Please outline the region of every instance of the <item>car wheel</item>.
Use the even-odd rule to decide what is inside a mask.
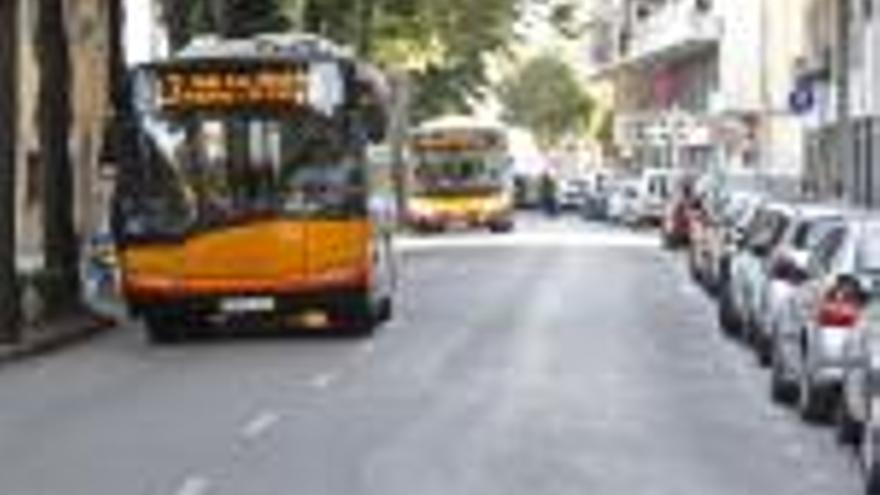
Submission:
[[[781,352],[775,344],[774,349],[770,375],[771,387],[771,397],[774,402],[785,405],[793,405],[798,398],[798,386],[785,376],[783,359],[781,356]]]
[[[733,308],[731,290],[728,283],[721,289],[718,306],[718,319],[721,327],[725,334],[732,336],[740,332],[742,324],[735,312]]]
[[[697,256],[692,249],[688,249],[688,266],[690,275],[693,281],[694,281],[702,287],[705,287],[705,278],[697,262]]]
[[[869,430],[870,427],[866,425],[863,431],[863,441],[859,453],[860,462],[864,471],[865,481],[865,493],[869,495],[880,495],[880,459],[877,458],[878,441],[877,436],[877,432]]]
[[[756,334],[755,341],[755,350],[759,365],[763,368],[769,368],[772,364],[773,360],[772,341],[768,338],[759,330]]]
[[[860,444],[862,431],[862,425],[854,418],[846,404],[846,400],[840,400],[836,409],[835,419],[837,436],[838,441],[843,445],[850,446],[856,446]]]
[[[825,388],[821,388],[814,385],[809,377],[809,373],[805,371],[801,375],[799,382],[798,398],[799,410],[801,416],[805,421],[813,423],[828,423],[832,415],[832,408],[834,401],[832,392]]]

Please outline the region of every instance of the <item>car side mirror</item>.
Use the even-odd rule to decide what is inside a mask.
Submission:
[[[784,280],[794,284],[800,284],[808,278],[807,257],[802,252],[794,252],[780,255],[773,260],[771,270],[773,277],[779,280]]]

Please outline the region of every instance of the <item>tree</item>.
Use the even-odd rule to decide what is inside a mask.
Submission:
[[[466,110],[472,100],[487,88],[487,55],[504,48],[513,37],[513,26],[519,14],[518,8],[523,0],[483,0],[476,6],[472,0],[448,0],[441,2],[430,0],[349,0],[307,0],[304,11],[305,29],[330,38],[340,43],[360,47],[360,53],[390,69],[411,71],[414,84],[413,110],[417,119],[440,113]],[[285,0],[290,4],[299,0]]]
[[[0,71],[0,203],[0,273],[0,342],[13,342],[18,339],[19,307],[16,275],[15,202],[17,122],[18,118],[16,89],[18,84],[17,56],[18,40],[18,0],[0,0]]]
[[[172,46],[176,49],[183,47],[195,36],[199,34],[213,33],[233,38],[245,37],[262,32],[281,32],[291,27],[289,21],[283,14],[280,0],[160,0],[165,24],[168,28]]]
[[[583,88],[570,67],[558,58],[548,55],[541,55],[527,62],[519,71],[502,83],[499,93],[506,112],[505,118],[516,124],[526,127],[534,131],[543,144],[554,145],[563,137],[571,135],[581,135],[587,131],[593,106],[593,101]]]
[[[256,33],[269,32],[282,32],[290,27],[289,21],[282,14],[279,2],[275,0],[213,0],[219,3],[218,9],[221,17],[217,21],[218,27],[217,31],[224,36],[232,38],[247,37]]]
[[[63,312],[76,309],[80,302],[79,245],[75,227],[73,170],[69,147],[70,130],[72,121],[71,96],[72,77],[64,0],[39,0],[38,24],[36,31],[36,48],[40,69],[40,79],[38,93],[38,116],[43,198],[43,233],[46,275],[51,283],[46,284],[44,297],[51,312]]]
[[[527,0],[481,0],[478,5],[469,0],[308,0],[161,0],[173,46],[180,49],[197,33],[212,32],[233,36],[247,36],[258,32],[283,30],[290,26],[282,14],[296,10],[302,21],[301,29],[329,38],[341,44],[356,47],[361,56],[372,60],[389,69],[413,72],[414,89],[413,106],[417,116],[422,117],[444,112],[465,110],[471,101],[487,88],[487,55],[503,49],[513,36],[513,26],[519,16],[519,7]]]

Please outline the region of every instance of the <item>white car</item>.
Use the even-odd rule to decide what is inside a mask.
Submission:
[[[560,180],[557,192],[557,201],[561,209],[566,210],[574,210],[582,208],[586,200],[589,189],[589,182],[584,178],[571,178]]]
[[[773,341],[775,336],[777,321],[799,285],[803,282],[805,276],[804,272],[811,250],[826,231],[843,223],[843,215],[838,209],[809,205],[795,207],[793,218],[782,241],[768,261],[758,283],[759,296],[756,300],[759,305],[752,309],[753,318],[752,329],[756,350],[763,365],[769,365],[772,359]]]
[[[774,346],[772,382],[777,393],[784,392],[796,397],[799,411],[806,420],[828,420],[838,405],[837,401],[847,368],[846,350],[858,336],[863,307],[857,282],[860,276],[876,264],[880,268],[880,246],[875,247],[880,236],[880,217],[858,215],[827,231],[812,250],[805,270],[806,278],[796,289],[778,321]]]
[[[865,477],[866,493],[880,493],[880,296],[880,265],[860,274],[859,279],[854,281],[858,285],[859,297],[863,308],[858,330],[845,349],[846,363],[837,418],[838,438],[845,444],[857,447],[856,451]],[[870,264],[880,264],[880,245],[871,249],[874,260]]]
[[[638,219],[639,189],[637,183],[632,181],[625,181],[616,185],[609,197],[608,208],[608,216],[611,221],[629,225],[635,224]]]

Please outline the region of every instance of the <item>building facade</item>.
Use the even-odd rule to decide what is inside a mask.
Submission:
[[[845,122],[849,129],[848,145],[852,151],[844,155],[848,158],[845,185],[849,199],[858,204],[872,207],[880,204],[880,0],[850,0],[848,13],[844,13],[844,20],[849,28],[845,31],[849,45],[846,50],[847,76],[841,79],[841,83],[846,85],[846,99],[849,109]]]
[[[800,82],[813,97],[815,104],[803,122],[807,137],[805,181],[811,193],[818,198],[845,200],[857,205],[876,207],[880,202],[880,123],[880,19],[878,0],[811,0],[805,16],[805,50],[798,68]]]
[[[617,118],[616,140],[626,161],[636,167],[671,166],[702,170],[717,166],[765,171],[769,174],[798,174],[803,167],[804,129],[798,116],[789,109],[789,101],[796,78],[794,67],[804,48],[803,23],[791,14],[806,9],[807,0],[616,0],[603,7],[597,16],[604,25],[598,29],[603,38],[592,51],[605,62],[597,77],[612,79],[615,86]]]

